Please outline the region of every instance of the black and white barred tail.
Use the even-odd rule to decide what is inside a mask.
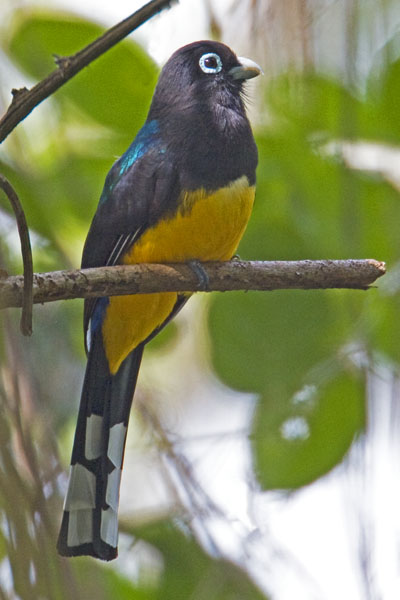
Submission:
[[[64,556],[90,555],[105,560],[110,560],[116,557],[118,552],[118,515],[119,493],[129,415],[143,351],[142,345],[135,349],[125,360],[115,375],[110,375],[100,332],[93,336],[85,375],[73,448],[68,489],[65,501],[62,523],[57,546],[59,553]]]

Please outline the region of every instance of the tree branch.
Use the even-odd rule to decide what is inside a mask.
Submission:
[[[0,174],[0,187],[7,196],[15,214],[20,240],[24,274],[22,278],[21,303],[22,309],[20,324],[21,333],[26,336],[32,334],[32,316],[33,294],[33,266],[32,255],[29,232],[25,215],[20,201],[17,194],[11,184],[4,176]]]
[[[236,260],[220,263],[214,262],[201,264],[209,278],[208,291],[249,290],[305,289],[349,288],[365,290],[385,273],[385,264],[372,259],[362,260],[349,260],[289,261],[249,262]],[[142,264],[122,266],[104,267],[71,271],[59,271],[34,275],[33,292],[33,303],[43,303],[68,299],[171,291],[188,292],[199,291],[199,281],[196,274],[188,264]],[[21,306],[23,285],[23,276],[11,276],[0,281],[0,308],[15,307]]]
[[[7,111],[0,120],[0,144],[13,129],[39,104],[48,97],[81,70],[153,16],[171,4],[171,0],[152,0],[130,16],[108,30],[101,36],[84,48],[72,56],[57,58],[58,68],[29,90],[25,88],[18,90],[13,90],[13,99]]]

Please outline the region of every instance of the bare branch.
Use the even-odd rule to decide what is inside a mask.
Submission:
[[[33,266],[32,255],[29,232],[25,215],[18,196],[10,183],[4,176],[0,174],[0,187],[7,196],[13,209],[16,219],[20,240],[23,263],[24,274],[22,280],[21,304],[22,308],[20,327],[22,334],[26,336],[32,334],[32,316],[33,294]]]
[[[307,289],[348,288],[365,290],[385,273],[385,264],[372,259],[360,260],[350,260],[288,261],[234,261],[201,263],[208,277],[208,291],[250,290]],[[33,303],[42,303],[68,299],[174,291],[183,292],[192,292],[199,291],[199,280],[195,272],[188,264],[144,264],[104,267],[71,271],[59,271],[34,275],[33,296]],[[21,306],[22,298],[23,276],[11,276],[0,280],[0,308]]]
[[[108,30],[93,42],[72,56],[66,57],[58,57],[57,62],[58,68],[29,90],[25,88],[18,90],[13,90],[13,99],[7,111],[0,120],[0,143],[4,140],[13,129],[39,104],[53,93],[77,73],[153,16],[171,4],[171,0],[152,0],[130,16]]]

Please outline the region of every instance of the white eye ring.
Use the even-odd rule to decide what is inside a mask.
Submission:
[[[199,60],[199,65],[203,72],[206,73],[217,73],[221,71],[222,69],[222,62],[220,58],[217,54],[213,53],[207,53],[203,55],[202,55],[200,59]],[[216,65],[215,67],[210,67],[206,65],[206,61],[211,58],[215,59]]]

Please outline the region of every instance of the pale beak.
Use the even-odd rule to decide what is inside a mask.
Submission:
[[[230,69],[228,73],[233,79],[237,79],[242,80],[253,78],[263,73],[262,69],[257,63],[250,59],[243,57],[238,57],[239,66],[236,66]]]

